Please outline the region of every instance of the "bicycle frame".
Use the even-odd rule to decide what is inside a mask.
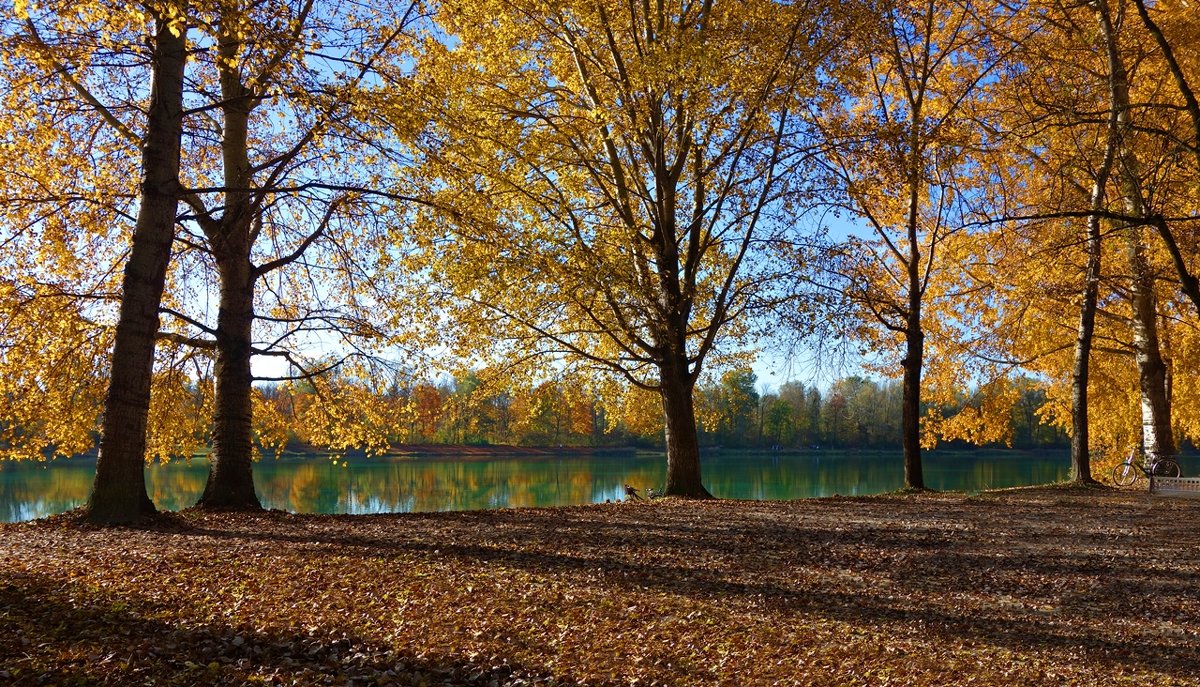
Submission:
[[[1148,465],[1137,459],[1141,457],[1141,452],[1134,448],[1124,461],[1113,468],[1112,477],[1114,483],[1119,486],[1130,486],[1143,477],[1149,478],[1153,476],[1176,477],[1181,476],[1181,470],[1177,461],[1168,457],[1159,457]]]

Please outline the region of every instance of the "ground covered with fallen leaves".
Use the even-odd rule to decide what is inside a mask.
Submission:
[[[0,684],[126,684],[550,685],[1200,685],[1200,501],[1166,499],[1133,492],[1041,489],[968,496],[943,494],[773,502],[660,501],[563,508],[374,516],[183,514],[149,529],[85,529],[65,518],[0,527]]]

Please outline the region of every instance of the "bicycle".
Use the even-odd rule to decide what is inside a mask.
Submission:
[[[1146,466],[1140,459],[1140,452],[1135,448],[1124,461],[1113,468],[1112,475],[1113,482],[1117,485],[1124,487],[1132,485],[1142,477],[1180,477],[1182,473],[1179,463],[1171,458],[1159,458]]]

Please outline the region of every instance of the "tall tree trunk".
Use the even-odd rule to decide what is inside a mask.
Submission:
[[[906,223],[908,246],[906,278],[908,288],[904,330],[906,350],[905,356],[901,362],[903,372],[902,401],[902,443],[904,467],[904,489],[925,490],[920,438],[920,426],[924,340],[922,321],[923,281],[920,267],[922,258],[919,237],[919,200],[921,159],[920,108],[919,103],[914,108],[912,129],[910,135],[911,156],[909,173],[909,193]],[[928,250],[933,250],[932,242]]]
[[[210,458],[210,471],[205,490],[197,506],[214,509],[260,510],[262,506],[256,495],[253,481],[252,388],[251,361],[254,288],[256,276],[251,259],[256,208],[252,191],[254,180],[249,158],[248,135],[251,112],[256,102],[251,91],[243,84],[238,57],[243,45],[237,33],[239,23],[227,20],[241,12],[236,3],[222,5],[222,25],[218,45],[224,126],[222,145],[225,203],[221,219],[208,235],[220,276],[220,301],[216,334],[217,346],[213,452]]]
[[[906,354],[902,362],[903,373],[902,400],[902,439],[904,470],[904,488],[909,489],[925,489],[920,440],[921,386],[924,346],[924,335],[919,324],[919,311],[917,311],[918,323],[914,325],[910,320],[910,329],[906,334]]]
[[[1154,276],[1144,254],[1145,248],[1140,224],[1130,224],[1124,228],[1127,257],[1131,272],[1131,298],[1133,343],[1139,376],[1143,446],[1147,460],[1175,453],[1176,449],[1171,430],[1170,403],[1166,386],[1166,367],[1162,358],[1157,333],[1157,304],[1153,288]],[[1118,134],[1117,171],[1122,203],[1127,216],[1139,218],[1147,217],[1141,186],[1141,169],[1131,139],[1133,131],[1129,93],[1129,77],[1120,55],[1111,11],[1106,0],[1096,0],[1095,5],[1109,61],[1111,106],[1115,110]]]
[[[1131,301],[1134,351],[1139,375],[1143,447],[1146,458],[1150,460],[1176,453],[1170,418],[1171,412],[1167,386],[1167,367],[1162,357],[1157,330],[1157,306],[1153,286],[1153,275],[1143,253],[1144,249],[1136,227],[1128,227],[1128,248],[1132,277]]]
[[[1159,343],[1157,302],[1154,290],[1154,273],[1145,256],[1144,233],[1141,226],[1132,224],[1125,227],[1123,232],[1126,243],[1126,254],[1131,276],[1130,300],[1133,345],[1139,380],[1143,452],[1148,460],[1176,453],[1176,446],[1172,434],[1170,400],[1167,387],[1167,371]],[[1118,165],[1122,201],[1126,214],[1132,217],[1144,217],[1146,213],[1141,193],[1139,162],[1127,138],[1123,137],[1118,154]],[[1121,111],[1122,128],[1128,134],[1128,91],[1120,88],[1121,101],[1117,103]]]
[[[697,428],[694,410],[693,396],[694,382],[688,368],[686,355],[676,354],[667,357],[660,366],[660,392],[664,414],[667,461],[667,482],[665,488],[665,495],[695,498],[710,498],[711,494],[702,485]]]
[[[211,509],[261,510],[262,506],[255,492],[252,468],[253,443],[252,416],[251,335],[253,319],[253,269],[243,250],[233,250],[232,254],[219,257],[218,264],[221,280],[221,297],[218,314],[214,434],[209,476],[198,506]]]
[[[1079,320],[1075,344],[1072,377],[1072,394],[1071,481],[1078,484],[1095,482],[1091,474],[1088,416],[1088,405],[1090,358],[1098,302],[1099,282],[1101,266],[1101,243],[1100,220],[1098,214],[1088,217],[1086,241],[1087,259]],[[1096,182],[1093,188],[1093,209],[1097,209],[1097,199],[1103,199],[1105,183],[1108,175],[1106,171]]]
[[[158,312],[170,259],[179,195],[179,174],[183,111],[183,87],[186,59],[186,26],[178,24],[171,28],[161,18],[156,21],[151,93],[143,155],[141,197],[129,259],[124,269],[122,298],[115,338],[96,475],[85,513],[86,520],[99,523],[131,522],[156,510],[146,491],[144,472],[147,423],[156,334],[159,326]]]
[[[1102,262],[1102,241],[1100,212],[1105,206],[1105,193],[1112,171],[1120,138],[1121,109],[1119,105],[1123,69],[1114,41],[1106,40],[1109,71],[1109,84],[1110,98],[1104,157],[1096,174],[1088,204],[1093,213],[1087,220],[1085,244],[1086,248],[1086,261],[1072,376],[1072,408],[1071,481],[1077,484],[1094,483],[1090,465],[1090,444],[1088,403],[1091,347],[1094,335]],[[1103,27],[1111,28],[1104,14],[1101,23]],[[1106,39],[1111,37],[1111,31],[1105,30]]]

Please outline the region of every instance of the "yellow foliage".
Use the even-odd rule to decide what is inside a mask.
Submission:
[[[186,365],[171,361],[164,365],[162,371],[152,377],[151,398],[147,427],[147,442],[146,457],[148,461],[156,460],[163,462],[182,457],[187,459],[207,445],[209,440],[209,420],[213,407],[213,389],[211,379],[193,379],[186,374]],[[165,357],[160,347],[160,358]],[[176,353],[168,348],[167,353]]]
[[[369,454],[383,453],[390,448],[392,438],[406,433],[409,416],[386,391],[386,377],[366,366],[345,365],[335,372],[306,380],[300,388],[290,388],[294,412],[291,425],[300,441],[337,452],[353,449],[363,449]]]
[[[600,394],[600,405],[603,409],[606,420],[606,430],[610,431],[618,427],[623,427],[632,435],[643,437],[661,437],[664,426],[664,418],[661,399],[658,393],[611,382],[603,385]]]
[[[419,272],[452,294],[456,325],[444,333],[453,353],[483,368],[539,353],[567,359],[597,375],[618,373],[646,386],[657,386],[661,363],[679,336],[694,371],[720,341],[726,351],[743,348],[749,336],[739,318],[763,284],[744,255],[750,236],[767,230],[754,224],[765,203],[774,212],[777,156],[795,154],[780,138],[780,118],[794,114],[813,83],[810,67],[827,47],[816,18],[802,7],[757,0],[739,3],[666,3],[648,17],[642,7],[608,0],[555,2],[538,0],[441,3],[437,19],[448,35],[424,42],[418,84],[404,83],[404,90],[427,98],[432,142],[411,182],[437,206],[418,222]],[[410,114],[398,112],[398,127],[407,128]]]
[[[111,333],[90,320],[74,300],[37,285],[19,285],[9,279],[0,282],[0,419],[0,458],[32,459],[39,460],[55,455],[67,456],[86,452],[93,448],[106,386],[104,382]]]

